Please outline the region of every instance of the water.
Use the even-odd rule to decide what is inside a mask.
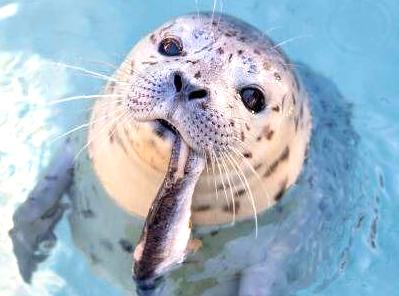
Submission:
[[[395,71],[399,65],[399,23],[399,4],[395,0],[375,1],[362,0],[312,1],[249,1],[223,0],[223,11],[246,20],[269,34],[277,42],[295,38],[282,46],[292,59],[306,64],[336,85],[346,101],[352,104],[352,123],[360,141],[349,180],[331,180],[337,187],[345,185],[351,194],[347,196],[348,203],[337,212],[331,212],[330,228],[323,228],[324,232],[316,237],[324,258],[318,266],[316,275],[296,282],[295,294],[301,295],[399,295],[397,279],[399,261],[397,257],[399,224],[395,214],[399,211],[398,192],[398,168],[399,123],[396,117],[399,111],[397,75]],[[113,72],[109,64],[118,65],[135,42],[145,34],[171,17],[196,10],[195,1],[132,1],[70,1],[64,0],[8,1],[0,0],[0,98],[0,214],[2,221],[0,229],[0,295],[122,295],[121,290],[93,274],[87,261],[71,240],[67,221],[63,221],[57,228],[58,244],[48,260],[40,266],[31,286],[24,284],[19,275],[7,232],[12,226],[11,215],[17,204],[24,200],[57,143],[50,140],[75,126],[84,116],[88,104],[69,104],[50,108],[44,105],[48,101],[72,95],[97,93],[104,82],[52,65],[51,61],[59,61],[109,73]],[[314,265],[301,252],[290,264],[309,268]],[[201,9],[213,9],[211,1],[198,0]],[[314,254],[309,253],[309,258],[319,258]],[[337,200],[343,201],[343,197],[337,194]]]

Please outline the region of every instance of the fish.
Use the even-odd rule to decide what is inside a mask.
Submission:
[[[150,208],[143,227],[142,233],[133,255],[133,278],[136,284],[136,289],[139,295],[154,295],[150,293],[156,290],[165,275],[183,262],[187,254],[187,248],[191,235],[191,210],[192,198],[196,184],[205,166],[205,158],[201,155],[189,147],[179,135],[176,135],[172,148],[171,156],[166,174],[162,184]]]

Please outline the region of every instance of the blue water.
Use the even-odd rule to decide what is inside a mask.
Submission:
[[[120,290],[93,274],[85,258],[72,243],[67,222],[63,220],[57,228],[58,244],[48,260],[40,268],[30,286],[23,283],[19,275],[7,232],[12,226],[11,215],[16,206],[24,200],[57,143],[52,140],[81,121],[87,110],[87,104],[46,107],[46,102],[71,95],[96,94],[104,82],[52,64],[58,62],[76,65],[109,74],[113,71],[112,65],[118,65],[137,40],[171,17],[196,10],[196,1],[74,0],[30,0],[8,1],[0,0],[0,218],[0,295],[122,295]],[[281,45],[293,61],[303,62],[332,81],[352,107],[354,128],[360,139],[359,153],[361,161],[365,195],[358,198],[359,209],[369,208],[359,232],[348,227],[342,237],[350,237],[343,262],[342,269],[326,282],[323,274],[298,288],[297,295],[399,295],[399,258],[396,253],[399,248],[399,222],[396,215],[399,211],[399,174],[398,170],[399,122],[399,84],[397,72],[399,68],[399,2],[392,0],[377,1],[359,0],[312,1],[308,0],[254,1],[223,0],[215,8],[230,14],[240,17],[266,32],[277,42],[286,42]],[[212,9],[212,1],[198,0],[200,9]]]

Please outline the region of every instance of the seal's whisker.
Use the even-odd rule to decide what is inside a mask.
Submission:
[[[110,137],[114,136],[114,135],[116,131],[117,125],[116,123],[120,121],[122,118],[128,114],[127,112],[123,112],[123,113],[115,118],[110,122],[106,123],[97,134],[92,137],[88,136],[87,142],[78,152],[75,156],[74,158],[75,162],[78,157],[85,149],[89,147],[92,142],[100,136],[106,131],[107,127],[111,126],[110,134],[109,135]],[[100,145],[98,150],[102,150],[101,149],[104,145],[105,141],[102,141],[104,142],[98,145]]]
[[[219,197],[218,194],[217,183],[216,178],[215,167],[213,158],[215,157],[215,158],[217,157],[213,151],[210,151],[211,160],[212,172],[214,183],[216,198],[217,201]]]
[[[255,201],[252,192],[251,187],[250,187],[245,175],[239,165],[235,158],[230,154],[226,154],[226,155],[230,161],[234,164],[233,167],[235,170],[236,174],[247,190],[248,194],[247,196],[252,207],[254,215],[255,227],[255,235],[257,238],[258,230],[258,226],[257,213]]]
[[[200,0],[194,0],[196,8],[197,17],[198,19],[200,14],[199,9],[199,5],[198,1]]]
[[[119,98],[122,96],[120,95],[79,95],[77,96],[72,96],[64,98],[51,101],[47,103],[46,102],[46,106],[50,106],[67,102],[79,100],[89,99],[108,98]]]
[[[212,15],[211,19],[211,23],[213,23],[214,19],[215,12],[216,10],[217,0],[214,0],[213,2]]]
[[[220,0],[219,3],[220,8],[220,12],[217,23],[216,29],[219,29],[219,26],[221,21],[223,10],[223,4],[224,6],[223,0]]]
[[[132,68],[131,68],[128,70],[127,70],[123,68],[122,69],[118,69],[118,71],[120,71],[125,74],[130,75],[134,74],[137,75],[136,80],[138,76],[138,78],[140,78],[145,81],[148,81],[148,76],[154,77],[152,76],[154,75],[146,75],[140,71],[136,69]],[[127,83],[128,86],[131,83]],[[132,81],[136,79],[131,79]]]
[[[228,198],[227,192],[224,180],[224,174],[217,157],[215,157],[216,162],[219,172],[219,178],[221,181],[225,198],[227,205],[228,208],[230,208],[230,202]]]
[[[243,153],[236,149],[235,150],[237,151],[231,151],[233,152],[241,158],[246,164],[261,184],[262,188],[264,192],[268,197],[269,199],[267,200],[270,200],[270,194],[266,188],[264,187],[264,183],[261,176],[259,174],[255,169],[251,163],[247,160],[243,154]],[[239,145],[246,152],[247,148],[244,142],[243,142],[238,138],[236,138],[236,145]],[[264,157],[262,160],[266,168],[266,171],[270,171],[271,166],[268,161]]]
[[[109,62],[97,60],[89,59],[84,59],[88,62],[95,64],[106,66],[112,69],[112,70],[116,70],[122,65],[126,62],[124,60],[120,65],[120,66],[115,65]]]
[[[265,31],[265,34],[268,34],[274,31],[282,28],[282,26],[275,26],[270,28]]]
[[[84,123],[69,130],[62,134],[55,137],[53,138],[55,139],[50,139],[50,143],[53,143],[78,131],[82,129],[89,128],[91,124],[92,125],[99,122],[104,119],[108,118],[108,114],[104,116],[100,117],[90,121],[90,123]],[[94,105],[93,107],[88,108],[90,109],[93,109]],[[105,109],[106,106],[102,107],[101,105],[101,107]]]
[[[271,47],[271,49],[276,49],[280,47],[281,47],[281,46],[293,41],[305,38],[313,37],[312,35],[308,34],[303,34],[305,35],[301,35],[289,38],[276,44]]]
[[[304,68],[304,65],[296,63],[281,63],[284,65],[292,68],[293,69]]]
[[[53,63],[57,66],[61,66],[68,69],[76,70],[81,72],[92,76],[106,81],[108,82],[109,81],[117,83],[123,83],[127,81],[120,81],[111,76],[110,76],[93,71],[78,66],[70,65],[64,63],[58,62]]]
[[[255,177],[256,177],[260,184],[264,193],[267,195],[268,205],[269,207],[269,201],[271,200],[271,196],[267,189],[265,188],[264,183],[261,177],[258,173],[254,168],[252,164],[245,158],[243,154],[233,147],[230,147],[231,151],[237,155],[238,157],[242,159],[242,160],[250,170]]]
[[[231,226],[235,224],[236,216],[235,199],[234,201],[233,185],[235,193],[237,191],[235,187],[234,182],[232,183],[230,179],[230,176],[228,167],[226,163],[225,157],[226,157],[224,152],[221,152],[222,155],[221,160],[223,166],[226,173],[228,183],[230,191],[232,204],[232,208],[233,214]]]
[[[209,188],[211,182],[210,181],[211,176],[210,175],[208,160],[209,161],[211,160],[208,157],[208,155],[205,150],[203,153],[204,155],[205,161],[205,165],[207,180],[207,184]]]
[[[90,125],[90,123],[85,123],[83,124],[78,126],[66,132],[61,135],[55,137],[54,139],[50,140],[50,142],[51,144],[71,134],[84,128],[88,128]]]

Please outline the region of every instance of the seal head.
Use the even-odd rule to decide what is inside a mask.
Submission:
[[[120,103],[111,108],[108,100],[92,118],[100,117],[101,110],[117,109],[126,116],[122,123],[117,123],[118,128],[127,137],[120,137],[125,147],[126,160],[119,163],[93,155],[95,167],[111,196],[123,207],[144,217],[160,185],[166,171],[173,137],[167,137],[176,129],[189,147],[207,158],[207,167],[197,184],[193,199],[193,222],[205,224],[225,223],[234,219],[250,217],[274,204],[297,178],[301,169],[310,135],[311,121],[307,96],[301,87],[287,59],[273,42],[259,30],[233,17],[206,14],[182,16],[165,24],[141,40],[135,47],[115,75],[116,82],[106,88],[106,93],[120,95]],[[137,196],[149,196],[147,201],[129,198],[125,186],[120,184],[120,180],[128,180],[136,185],[131,190],[140,192]],[[108,154],[115,158],[116,150],[122,151],[110,145]],[[127,161],[134,165],[129,174],[124,173]],[[138,184],[148,189],[138,189]],[[149,171],[149,166],[157,172]]]

